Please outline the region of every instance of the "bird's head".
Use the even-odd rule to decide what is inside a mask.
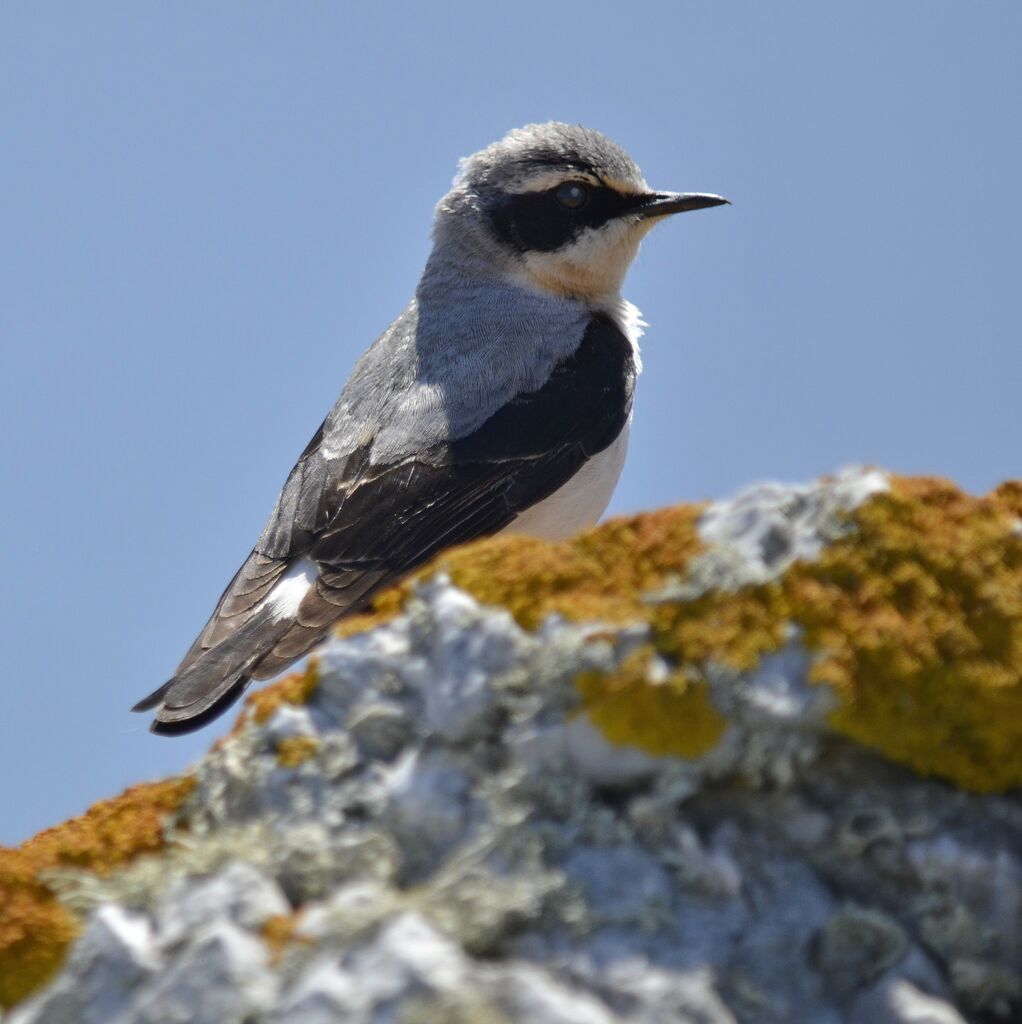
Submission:
[[[648,230],[668,215],[727,203],[722,197],[710,194],[658,192],[649,188],[636,164],[617,144],[598,132],[579,126],[553,122],[522,127],[463,161],[450,192],[438,204],[434,238],[438,248],[488,266],[490,271],[541,291],[600,304],[617,297],[626,272]]]

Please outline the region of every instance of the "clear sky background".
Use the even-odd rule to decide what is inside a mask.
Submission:
[[[806,480],[853,461],[950,476],[976,492],[1019,474],[1022,455],[1022,139],[1022,3],[945,0],[761,2],[352,4],[336,2],[4,2],[0,6],[0,387],[3,703],[0,725],[0,842],[14,842],[133,782],[185,768],[230,722],[182,740],[154,739],[127,707],[167,677],[261,529],[286,474],[340,389],[356,357],[404,306],[428,251],[432,206],[448,186],[458,159],[524,122],[559,118],[599,128],[626,146],[657,188],[722,192],[734,207],[689,214],[659,227],[645,245],[625,290],[649,320],[630,456],[611,511],[622,512],[729,493],[756,479]]]

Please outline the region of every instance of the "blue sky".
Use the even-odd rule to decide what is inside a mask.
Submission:
[[[3,462],[5,710],[0,728],[0,842],[14,842],[133,782],[181,769],[209,746],[217,728],[177,741],[153,738],[126,708],[168,676],[257,535],[288,470],[339,391],[354,360],[406,303],[428,250],[431,212],[462,157],[522,123],[555,118],[598,127],[627,147],[655,187],[725,193],[734,207],[688,215],[653,232],[625,288],[649,321],[630,458],[611,509],[617,513],[728,493],[757,478],[808,479],[853,461],[950,476],[976,492],[1020,472],[1022,148],[1018,128],[1022,5],[1014,2],[790,3],[385,4],[291,3],[7,3],[0,5],[0,440]]]

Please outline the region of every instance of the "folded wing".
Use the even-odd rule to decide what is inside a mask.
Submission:
[[[501,531],[524,511],[561,488],[591,457],[609,446],[622,430],[630,412],[635,370],[631,345],[610,318],[595,315],[574,354],[556,365],[542,388],[517,395],[468,436],[441,443],[387,466],[370,462],[370,441],[349,455],[334,459],[321,427],[290,474],[263,535],[222,596],[212,616],[171,679],[134,708],[138,711],[157,708],[153,731],[165,733],[189,732],[226,710],[252,679],[273,676],[321,641],[334,621],[365,606],[372,596],[447,547]],[[306,564],[312,567],[307,586],[294,600],[294,583]],[[279,597],[289,585],[287,602]]]

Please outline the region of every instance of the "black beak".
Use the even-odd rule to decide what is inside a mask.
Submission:
[[[678,213],[730,204],[728,200],[718,195],[699,193],[651,193],[645,196],[637,212],[642,219],[659,217]]]

